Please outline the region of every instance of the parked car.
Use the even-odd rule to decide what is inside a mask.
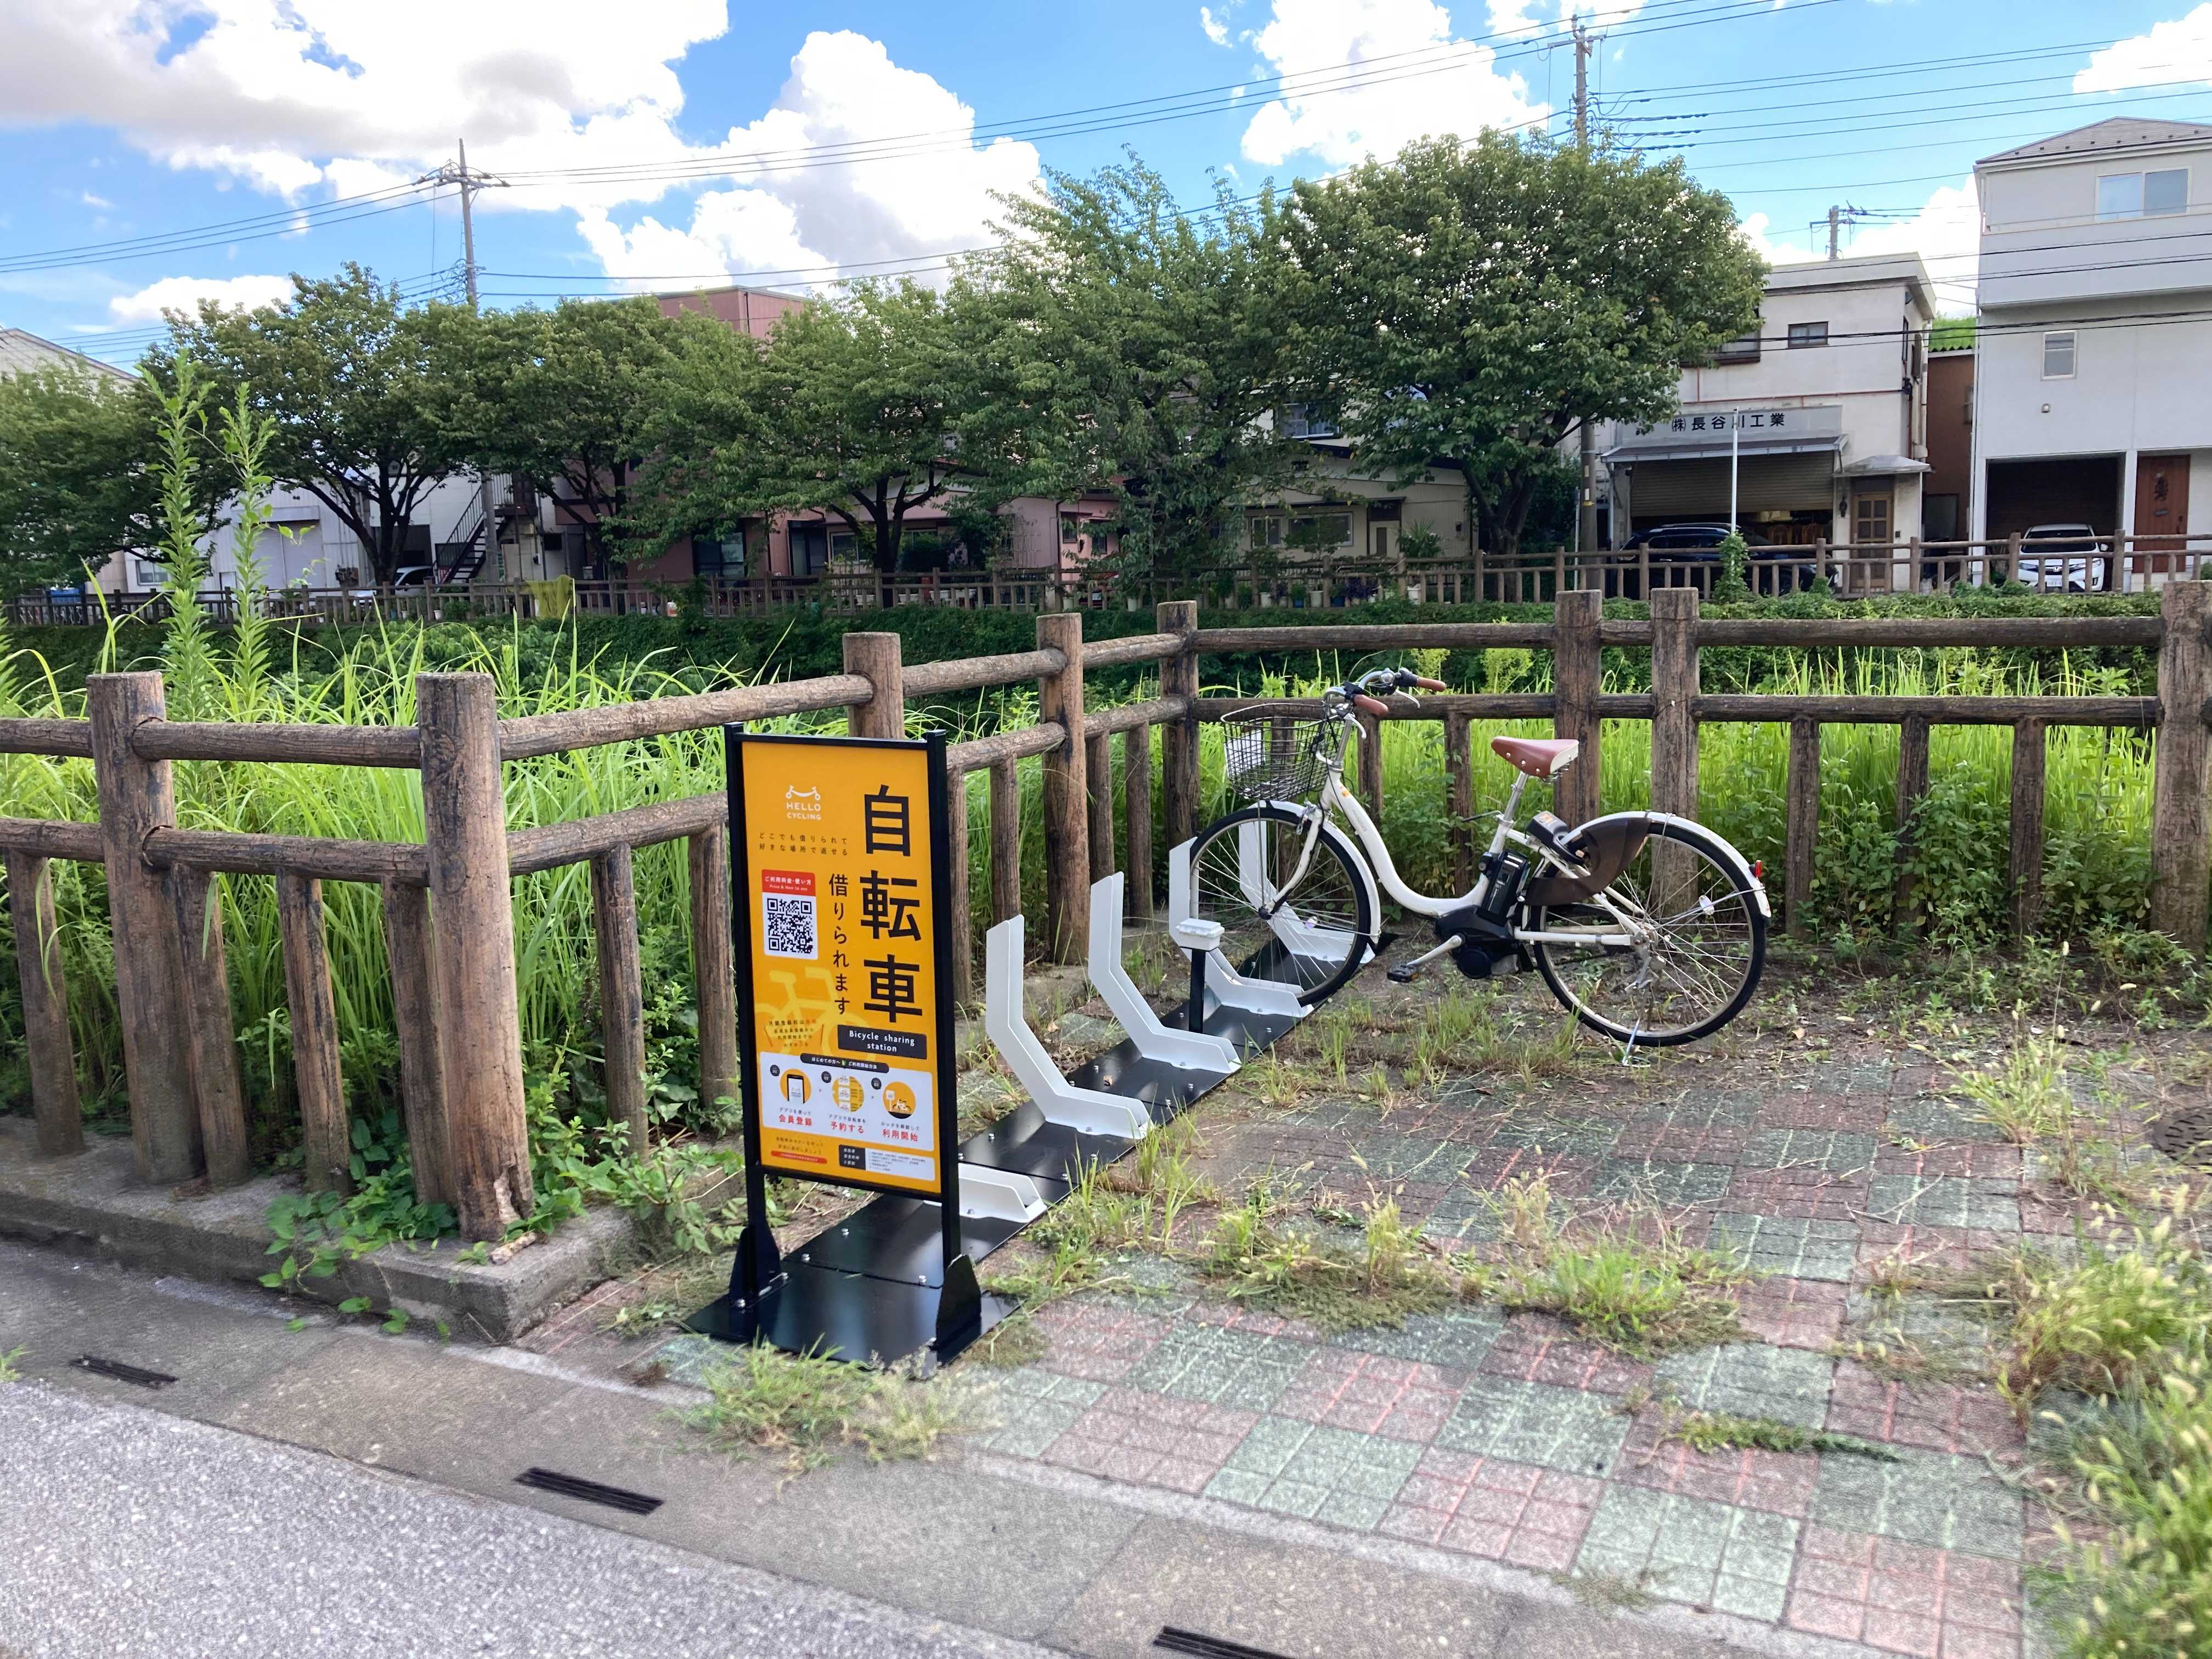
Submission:
[[[1721,544],[1732,532],[1725,522],[1669,524],[1633,534],[1624,546],[1624,560],[1648,549],[1652,567],[1718,567]],[[1775,544],[1754,531],[1740,530],[1747,548],[1746,579],[1755,592],[1771,592],[1790,587],[1809,588],[1820,579],[1809,562],[1791,572],[1778,570],[1760,574],[1759,563],[1804,558],[1804,550]],[[1620,582],[1620,597],[1635,598],[1639,578],[1632,572],[1624,572]]]
[[[2052,523],[2031,527],[2021,534],[2022,556],[2015,568],[2016,579],[2039,591],[2055,592],[2085,592],[2107,590],[2111,586],[2112,571],[2109,545],[2087,523]]]

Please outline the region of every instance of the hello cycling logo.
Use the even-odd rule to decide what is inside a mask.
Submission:
[[[784,810],[787,819],[805,822],[820,822],[822,815],[822,796],[818,787],[802,790],[794,785],[787,787],[784,798]]]

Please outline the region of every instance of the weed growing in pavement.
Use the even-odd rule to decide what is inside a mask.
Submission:
[[[650,1264],[636,1275],[637,1297],[616,1308],[601,1318],[601,1328],[624,1338],[640,1337],[670,1329],[727,1289],[732,1261],[729,1255],[684,1256]]]
[[[1261,1185],[1220,1217],[1203,1269],[1232,1296],[1309,1322],[1330,1334],[1357,1328],[1402,1326],[1406,1316],[1446,1307],[1455,1297],[1452,1281],[1406,1227],[1395,1200],[1377,1198],[1364,1207],[1359,1247],[1289,1233],[1274,1225],[1277,1205],[1271,1193]]]
[[[2074,1099],[2065,1076],[2059,1044],[2049,1037],[2030,1035],[2018,1040],[2001,1064],[1991,1068],[1964,1071],[1955,1078],[1955,1086],[1978,1107],[1974,1118],[1994,1127],[2011,1143],[2023,1146],[2062,1132],[2073,1116]]]
[[[1632,1356],[1646,1358],[1686,1348],[1739,1340],[1744,1334],[1732,1288],[1753,1276],[1725,1257],[1681,1243],[1678,1228],[1662,1214],[1651,1218],[1646,1240],[1614,1220],[1580,1224],[1559,1214],[1547,1175],[1508,1182],[1495,1199],[1505,1259],[1486,1274],[1469,1276],[1467,1287],[1474,1294],[1493,1296],[1505,1307],[1547,1312],[1571,1322],[1581,1334]]]
[[[2058,1617],[2071,1659],[2147,1659],[2154,1655],[2203,1656],[2212,1650],[2212,1368],[2197,1354],[2158,1377],[2132,1385],[2112,1411],[2069,1432],[2063,1462],[2079,1484],[2075,1530],[2063,1518],[2054,1523],[2062,1552],[2029,1570],[2027,1583],[2035,1599]]]
[[[14,1382],[21,1380],[19,1363],[28,1352],[27,1346],[19,1346],[12,1349],[0,1352],[0,1383]]]
[[[825,1463],[847,1447],[860,1448],[872,1462],[927,1457],[942,1435],[960,1426],[956,1404],[939,1382],[912,1382],[880,1370],[811,1354],[794,1355],[756,1346],[742,1348],[704,1379],[710,1401],[682,1414],[684,1420],[721,1450],[759,1449],[782,1454],[793,1474]]]
[[[1776,1419],[1670,1408],[1662,1425],[1662,1440],[1678,1442],[1700,1453],[1748,1449],[1784,1453],[1812,1452],[1853,1455],[1886,1462],[1901,1461],[1892,1449],[1850,1436],[1806,1428]]]
[[[1583,1605],[1598,1611],[1611,1613],[1644,1611],[1655,1604],[1657,1598],[1647,1587],[1656,1580],[1652,1570],[1645,1569],[1632,1580],[1608,1572],[1553,1572],[1550,1577]]]

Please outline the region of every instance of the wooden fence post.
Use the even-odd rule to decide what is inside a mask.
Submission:
[[[702,1103],[739,1098],[740,1079],[738,1040],[730,862],[726,826],[719,824],[688,837],[691,933],[698,1028],[698,1073]]]
[[[1357,768],[1358,789],[1364,805],[1378,825],[1382,822],[1384,804],[1383,770],[1382,748],[1382,723],[1381,718],[1366,713],[1355,713],[1359,732],[1359,749]],[[1286,739],[1277,744],[1279,753],[1288,753],[1290,746]]]
[[[953,995],[956,1005],[964,1008],[973,1003],[973,946],[967,781],[966,773],[948,769],[947,784],[951,915],[947,919],[951,930],[954,979]]]
[[[1022,914],[1021,872],[1020,790],[1017,761],[1007,759],[993,763],[989,774],[990,845],[988,859],[992,919],[994,926]]]
[[[848,633],[842,638],[844,672],[866,678],[874,689],[869,702],[851,706],[848,716],[848,734],[857,738],[899,738],[905,737],[902,636],[895,633]]]
[[[1088,853],[1091,879],[1095,882],[1115,870],[1114,823],[1114,786],[1110,732],[1095,731],[1087,734],[1085,767]]]
[[[1909,867],[1915,853],[1917,814],[1929,790],[1931,724],[1925,716],[1908,716],[1901,727],[1896,785],[1897,872],[1892,927],[1901,934],[1917,933],[1921,923],[1919,884]]]
[[[424,1203],[455,1203],[452,1146],[439,1038],[441,1015],[436,994],[436,969],[428,889],[387,879],[380,886],[384,928],[398,1042],[401,1087],[412,1176],[417,1200]]]
[[[1125,917],[1134,921],[1150,921],[1154,915],[1152,830],[1152,726],[1148,724],[1129,727],[1123,734],[1123,783],[1125,827]]]
[[[2162,589],[2164,633],[2159,659],[2160,724],[2155,756],[2151,831],[2153,876],[2149,920],[2152,928],[2167,933],[2191,951],[2203,952],[2207,940],[2208,878],[2212,878],[2212,816],[2208,815],[2208,762],[2212,762],[2212,737],[2203,720],[2207,699],[2212,696],[2212,582],[2174,580]]]
[[[1471,891],[1475,879],[1470,718],[1463,714],[1448,713],[1443,716],[1443,732],[1447,782],[1447,811],[1452,858],[1452,890],[1455,894]]]
[[[1599,629],[1602,596],[1594,589],[1559,590],[1555,600],[1554,687],[1555,737],[1579,741],[1580,756],[1555,784],[1554,810],[1572,825],[1598,816],[1600,810],[1600,725],[1596,712],[1601,668]]]
[[[67,1156],[84,1151],[82,1112],[69,1024],[67,995],[48,860],[10,848],[3,855],[22,1004],[38,1152],[44,1157]]]
[[[591,871],[599,988],[603,1036],[604,1074],[608,1119],[628,1126],[627,1150],[633,1158],[644,1156],[648,1130],[644,1076],[646,1054],[636,903],[632,848],[619,844],[592,858]]]
[[[136,1174],[143,1182],[168,1185],[190,1180],[200,1171],[201,1139],[179,1010],[184,1004],[175,916],[166,879],[143,856],[147,839],[154,830],[175,825],[175,805],[171,763],[140,760],[131,745],[136,726],[166,716],[161,676],[149,673],[89,675],[87,687],[123,1042],[130,1097]]]
[[[534,1209],[525,1104],[511,890],[495,687],[490,675],[420,674],[416,684],[428,866],[438,968],[440,1057],[446,1096],[454,1207],[465,1238],[497,1243],[510,1224]]]
[[[2047,726],[2042,720],[2021,720],[2014,728],[2012,761],[2009,870],[2014,935],[2024,939],[2033,933],[2039,923],[2042,901],[2041,886],[2045,832]]]
[[[331,979],[326,948],[321,883],[314,878],[280,871],[276,887],[295,1080],[303,1139],[303,1182],[309,1192],[351,1193],[349,1124],[343,1090]]]
[[[1039,617],[1036,629],[1038,648],[1060,650],[1066,660],[1062,670],[1039,678],[1039,720],[1062,726],[1065,734],[1059,747],[1042,755],[1042,822],[1048,959],[1060,963],[1084,961],[1087,945],[1090,863],[1085,815],[1087,805],[1081,611],[1061,611]]]
[[[1786,784],[1785,925],[1789,937],[1802,939],[1808,933],[1818,833],[1821,736],[1820,723],[1806,716],[1791,720]]]
[[[176,912],[185,996],[186,1058],[202,1132],[205,1165],[210,1185],[217,1189],[243,1183],[251,1177],[251,1158],[225,954],[219,890],[212,872],[180,865],[172,867],[169,878]]]
[[[1698,732],[1695,703],[1700,690],[1699,649],[1695,637],[1700,596],[1694,586],[1662,588],[1648,601],[1653,633],[1650,671],[1655,707],[1651,726],[1650,804],[1653,810],[1696,820],[1699,808]],[[1662,910],[1670,913],[1694,901],[1695,856],[1680,844],[1662,842],[1654,847],[1654,887]]]
[[[1186,647],[1161,665],[1161,695],[1187,699],[1186,714],[1165,723],[1162,726],[1163,830],[1170,850],[1194,836],[1200,791],[1197,708],[1199,678],[1197,646],[1198,606],[1196,601],[1170,601],[1156,608],[1158,631],[1184,636]]]

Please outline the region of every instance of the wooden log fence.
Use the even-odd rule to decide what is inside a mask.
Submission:
[[[2012,925],[2026,934],[2039,920],[2048,732],[2065,725],[2154,731],[2153,925],[2202,951],[2212,879],[2212,581],[2165,586],[2160,617],[1705,620],[1694,587],[1655,592],[1649,620],[1602,618],[1595,588],[1560,591],[1553,622],[1200,629],[1194,602],[1161,604],[1154,634],[1086,643],[1078,612],[1041,614],[1034,651],[906,666],[896,634],[847,634],[841,674],[632,704],[499,720],[488,676],[422,675],[414,728],[168,723],[157,674],[93,676],[85,720],[0,720],[0,751],[91,761],[100,810],[96,824],[0,817],[40,1153],[64,1157],[83,1144],[49,860],[106,866],[137,1171],[149,1182],[235,1182],[246,1173],[217,878],[275,878],[309,1186],[344,1191],[351,1153],[325,934],[323,883],[349,880],[379,888],[399,1030],[400,1084],[418,1195],[453,1205],[467,1237],[495,1240],[532,1208],[514,964],[512,879],[578,863],[589,865],[610,1112],[641,1146],[648,1131],[634,855],[640,848],[684,842],[703,1096],[734,1095],[738,1073],[726,809],[720,793],[649,803],[571,823],[506,829],[503,765],[582,748],[709,731],[725,722],[842,709],[854,735],[898,736],[920,699],[1032,682],[1041,696],[1038,722],[951,745],[957,996],[974,995],[968,778],[984,774],[981,908],[994,921],[1022,909],[1022,765],[1039,763],[1047,914],[1038,945],[1060,960],[1084,955],[1091,880],[1120,865],[1133,920],[1155,913],[1158,855],[1200,827],[1200,728],[1248,701],[1200,694],[1204,657],[1267,651],[1543,648],[1553,653],[1553,690],[1405,699],[1363,725],[1358,790],[1382,816],[1379,733],[1389,720],[1441,720],[1455,880],[1473,883],[1474,722],[1540,720],[1587,745],[1559,808],[1571,818],[1596,813],[1603,721],[1651,720],[1654,805],[1690,816],[1698,810],[1697,731],[1705,722],[1775,721],[1790,728],[1782,917],[1792,933],[1803,931],[1817,869],[1820,733],[1828,724],[1888,724],[1900,730],[1899,926],[1912,926],[1921,901],[1905,866],[1934,726],[1978,723],[2013,727]],[[1701,647],[1747,645],[1880,647],[1954,645],[2156,647],[2157,697],[1711,696],[1698,683]],[[185,830],[177,826],[172,763],[182,761],[411,767],[421,774],[426,833],[421,845]],[[1088,671],[1158,663],[1158,694],[1108,709],[1086,707]],[[1652,651],[1653,692],[1605,693],[1599,654],[1606,647]]]

